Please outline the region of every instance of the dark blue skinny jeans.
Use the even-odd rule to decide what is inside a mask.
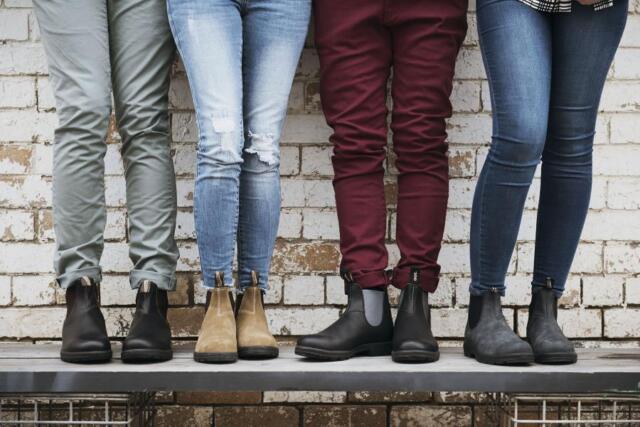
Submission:
[[[478,29],[483,58],[490,86],[493,115],[492,143],[475,191],[471,225],[471,294],[478,295],[492,289],[504,295],[506,275],[517,237],[526,197],[537,166],[541,162],[541,182],[536,233],[533,286],[542,286],[550,279],[558,296],[562,294],[588,210],[592,179],[592,150],[598,106],[605,79],[625,26],[628,4],[626,0],[614,0],[614,6],[600,11],[574,2],[572,12],[552,14],[538,11],[516,0],[477,0]]]

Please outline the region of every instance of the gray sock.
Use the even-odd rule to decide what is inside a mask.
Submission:
[[[365,316],[368,323],[372,326],[377,326],[381,324],[383,315],[383,306],[385,290],[384,291],[371,289],[362,289],[363,297],[363,301]]]

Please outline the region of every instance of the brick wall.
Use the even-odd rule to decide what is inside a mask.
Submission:
[[[0,0],[0,339],[35,341],[58,339],[64,312],[64,296],[53,284],[52,265],[51,168],[53,132],[56,121],[54,102],[47,77],[46,64],[30,0]],[[566,333],[584,346],[637,346],[640,339],[640,154],[640,0],[631,0],[627,28],[609,76],[602,100],[596,138],[593,193],[590,213],[558,316]],[[282,214],[267,310],[272,330],[284,340],[321,329],[336,319],[345,302],[341,280],[336,275],[339,258],[337,225],[331,179],[329,132],[320,110],[318,88],[318,58],[310,42],[303,53],[292,91],[289,114],[282,141]],[[453,100],[455,114],[448,124],[451,146],[451,192],[445,239],[441,257],[443,280],[433,300],[433,332],[446,344],[459,344],[463,333],[469,279],[468,240],[471,202],[475,183],[487,151],[491,124],[489,95],[477,41],[474,8],[472,0],[469,35],[459,57]],[[175,65],[171,94],[173,148],[178,182],[178,238],[181,253],[178,290],[171,295],[170,317],[176,340],[194,340],[204,311],[192,214],[196,132],[192,103],[183,69]],[[118,133],[113,127],[105,160],[108,219],[103,266],[105,273],[102,300],[110,334],[121,339],[127,332],[134,296],[128,285],[127,219]],[[511,265],[505,313],[521,334],[525,327],[532,264],[538,184],[537,180],[528,198],[519,239]],[[392,265],[400,256],[394,242],[395,209],[394,204],[395,182],[393,160],[389,159],[387,182],[389,209],[388,246]],[[302,398],[322,404],[324,398],[310,394]],[[265,402],[287,402],[289,394],[278,400],[264,396]],[[347,402],[346,393],[340,398],[330,404]],[[398,293],[391,290],[394,302]]]

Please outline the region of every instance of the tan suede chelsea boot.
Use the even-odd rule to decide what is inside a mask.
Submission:
[[[252,270],[252,282],[239,297],[238,302],[239,308],[237,312],[237,337],[239,357],[245,359],[266,359],[278,357],[279,350],[275,339],[269,330],[266,317],[263,306],[263,298],[262,291],[259,286],[259,274]]]
[[[208,300],[206,313],[200,331],[194,354],[194,359],[199,362],[206,363],[228,363],[238,361],[238,350],[236,336],[236,322],[235,322],[231,289],[224,285],[224,276],[222,272],[217,272],[215,287],[209,291],[207,296]]]

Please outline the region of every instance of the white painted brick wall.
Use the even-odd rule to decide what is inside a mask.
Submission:
[[[51,174],[53,131],[56,123],[55,102],[47,77],[46,62],[30,0],[0,0],[0,308],[0,338],[58,338],[64,313],[64,292],[55,288],[52,273],[53,234],[51,210]],[[591,210],[561,305],[560,322],[566,333],[588,346],[625,345],[640,338],[640,181],[640,1],[632,1],[628,25],[603,95],[597,127]],[[335,320],[346,302],[343,284],[337,273],[339,259],[337,241],[339,237],[332,184],[330,132],[320,111],[318,88],[318,59],[314,48],[305,48],[293,87],[282,141],[281,162],[283,208],[267,303],[270,326],[279,336],[299,335],[317,331]],[[469,220],[474,187],[486,155],[491,131],[491,102],[476,36],[475,2],[471,1],[467,42],[460,52],[452,98],[455,113],[448,123],[451,163],[450,206],[441,257],[442,277],[440,288],[432,297],[434,332],[440,337],[459,341],[464,331],[469,283]],[[197,334],[205,296],[200,286],[192,211],[195,147],[198,138],[193,108],[183,67],[177,64],[171,90],[173,148],[178,190],[179,290],[172,297],[171,316],[176,336],[193,338]],[[105,184],[108,215],[102,264],[105,277],[101,292],[110,334],[121,337],[126,331],[134,298],[128,280],[127,221],[123,173],[118,134],[112,133],[105,158]],[[509,268],[505,314],[521,335],[525,332],[529,299],[539,181],[539,172],[527,199],[519,240]],[[388,243],[391,264],[399,259],[395,238],[395,206],[389,206]],[[264,397],[270,402],[307,401],[308,395],[273,393]],[[335,402],[344,400],[344,394],[316,395],[311,401]],[[393,186],[396,172],[390,151],[387,184]],[[391,303],[397,303],[398,291],[391,290]]]

